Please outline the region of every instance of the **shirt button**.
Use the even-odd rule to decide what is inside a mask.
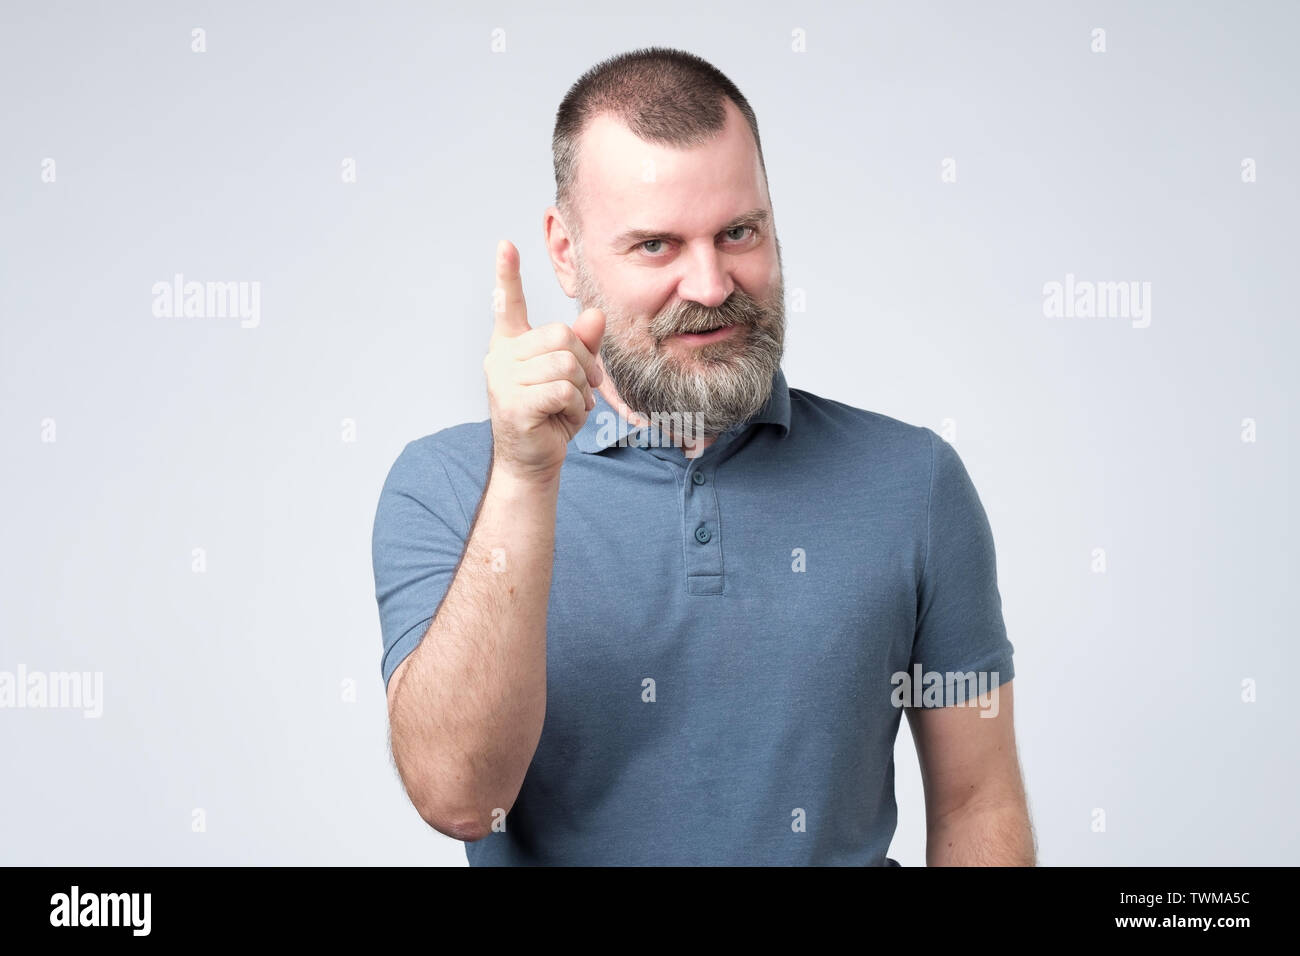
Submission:
[[[702,543],[706,543],[711,539],[711,534],[705,526],[701,525],[695,530],[695,537],[698,542]]]
[[[697,485],[701,485],[705,483],[706,479],[704,473],[700,471],[693,472],[693,483]]]

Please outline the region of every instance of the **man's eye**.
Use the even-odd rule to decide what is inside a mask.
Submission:
[[[757,234],[756,228],[748,225],[741,225],[725,230],[723,234],[732,242],[744,242]],[[643,251],[652,256],[657,257],[661,247],[667,240],[659,239],[644,240],[639,246]],[[737,232],[743,233],[739,236],[733,236]]]

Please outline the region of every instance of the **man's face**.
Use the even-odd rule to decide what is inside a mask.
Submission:
[[[707,143],[684,151],[645,143],[610,117],[598,117],[584,134],[579,182],[583,241],[574,249],[578,308],[600,308],[607,317],[600,354],[607,374],[622,400],[639,415],[679,412],[702,415],[705,435],[714,437],[754,414],[766,401],[783,353],[785,319],[782,269],[767,190],[752,136],[740,112],[727,100],[727,128]]]

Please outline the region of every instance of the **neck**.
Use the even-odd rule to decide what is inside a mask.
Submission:
[[[607,371],[600,386],[596,389],[614,410],[634,427],[645,427],[651,423],[646,418],[632,411],[618,394]],[[690,459],[696,458],[715,441],[717,437],[701,436],[689,440],[675,441],[675,447],[680,447],[685,458]]]

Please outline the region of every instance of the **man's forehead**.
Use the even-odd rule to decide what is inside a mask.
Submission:
[[[596,116],[585,132],[580,157],[579,189],[583,195],[585,230],[606,240],[633,229],[670,232],[711,232],[739,215],[767,205],[756,147],[747,126],[736,110],[723,131],[698,146],[680,148],[643,141],[612,115]]]

